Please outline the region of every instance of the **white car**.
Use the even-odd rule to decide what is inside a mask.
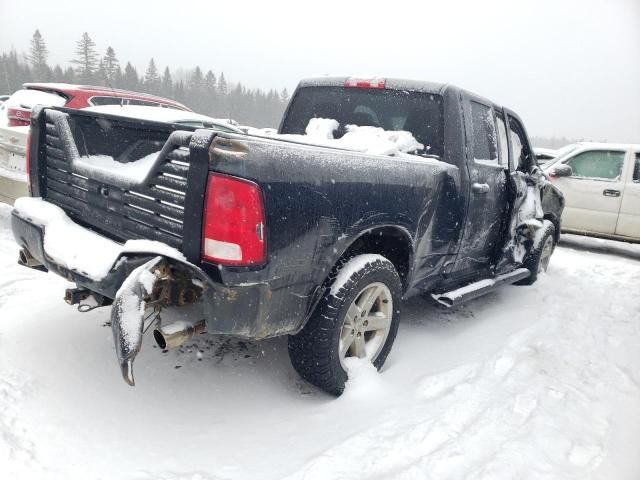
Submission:
[[[569,233],[577,233],[636,242],[640,242],[640,144],[578,143],[573,150],[549,162],[542,167],[554,184],[561,190],[565,197],[566,205],[562,215],[562,230]]]

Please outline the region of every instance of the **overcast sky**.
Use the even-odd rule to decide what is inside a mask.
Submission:
[[[66,65],[73,55],[76,40],[87,30],[101,53],[111,44],[123,65],[129,59],[142,73],[151,56],[160,68],[193,68],[196,64],[251,87],[293,89],[300,78],[323,73],[370,73],[390,77],[403,77],[454,83],[516,110],[523,118],[530,135],[560,136],[640,143],[640,0],[571,0],[503,1],[483,0],[411,1],[397,0],[356,2],[347,0],[289,1],[102,0],[0,0],[0,52],[12,47],[25,52],[34,29],[39,28],[50,50],[50,62]]]

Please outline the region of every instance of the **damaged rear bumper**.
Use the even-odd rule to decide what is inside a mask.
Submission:
[[[112,266],[102,278],[96,279],[76,270],[67,268],[49,256],[45,249],[45,228],[22,216],[14,210],[11,221],[14,237],[23,250],[21,254],[22,264],[29,267],[48,270],[59,275],[81,287],[114,301],[111,316],[111,321],[118,360],[124,380],[133,386],[132,362],[141,347],[146,311],[151,306],[175,307],[198,302],[202,317],[192,319],[196,322],[204,321],[198,331],[253,339],[281,335],[295,331],[304,317],[303,304],[304,298],[295,297],[300,303],[292,306],[288,292],[284,289],[274,289],[272,282],[266,281],[240,285],[225,285],[215,281],[199,267],[185,261],[164,256],[160,253],[151,251],[122,252],[114,261]],[[131,305],[137,313],[133,318],[127,315]],[[75,239],[70,235],[68,248],[73,249]],[[171,286],[165,289],[167,277]],[[168,277],[164,272],[171,270]]]

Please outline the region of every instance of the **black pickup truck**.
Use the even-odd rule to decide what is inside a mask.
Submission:
[[[164,349],[178,345],[203,332],[256,339],[288,334],[290,356],[295,369],[308,381],[335,395],[342,393],[353,356],[382,367],[396,337],[402,300],[417,294],[425,294],[450,307],[507,283],[531,284],[546,266],[559,236],[563,198],[538,169],[523,123],[513,111],[452,85],[394,79],[364,79],[325,77],[301,81],[290,102],[278,132],[274,137],[228,133],[59,108],[36,108],[31,123],[29,170],[32,196],[17,200],[12,217],[13,234],[21,247],[20,264],[57,273],[78,285],[67,290],[65,300],[80,307],[112,305],[112,327],[123,379],[133,385],[132,363],[147,329],[153,326],[155,339]],[[337,120],[336,138],[343,136],[349,124],[411,133],[421,147],[393,157],[310,144],[301,136],[312,118]],[[182,320],[168,321],[156,313],[180,310]]]

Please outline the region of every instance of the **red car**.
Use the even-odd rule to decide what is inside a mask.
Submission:
[[[28,126],[30,122],[31,110],[37,103],[49,106],[63,106],[68,108],[79,109],[92,106],[111,105],[139,105],[172,108],[187,111],[192,111],[178,102],[161,97],[140,93],[103,87],[55,83],[25,83],[22,90],[15,92],[6,102],[8,126]]]

